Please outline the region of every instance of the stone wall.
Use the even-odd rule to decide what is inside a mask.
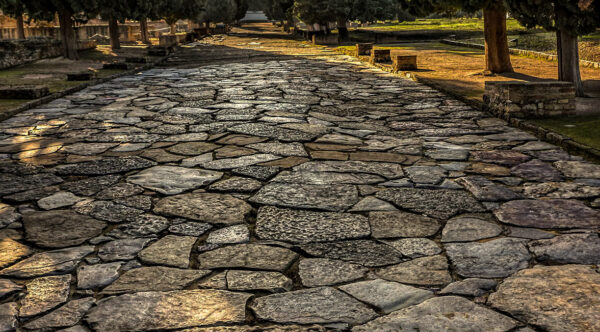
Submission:
[[[576,103],[574,86],[568,82],[526,82],[510,81],[508,82],[486,82],[484,100],[484,108],[489,111],[505,119],[514,118],[539,118],[566,115],[576,115]]]
[[[19,40],[0,40],[0,69],[4,69],[37,60],[61,56],[62,54],[61,42],[57,40],[44,38],[31,38],[33,39]],[[79,42],[78,49],[81,50],[90,49],[95,47],[95,43],[92,41],[86,41],[82,42]]]

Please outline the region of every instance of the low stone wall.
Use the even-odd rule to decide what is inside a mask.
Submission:
[[[545,60],[550,61],[558,61],[558,55],[541,52],[514,48],[510,48],[509,50],[511,54],[524,56],[536,58]],[[457,41],[444,39],[445,40],[441,40],[442,43],[450,45],[485,50],[485,45],[463,42]],[[580,66],[584,67],[593,68],[600,68],[600,63],[591,61],[584,60],[580,60]]]
[[[62,51],[61,42],[57,40],[44,38],[31,38],[33,39],[17,40],[0,40],[0,69],[4,69],[30,62],[46,58],[58,57],[62,55]],[[78,43],[78,50],[85,50],[97,47],[94,41],[83,41]]]
[[[486,82],[484,98],[484,108],[502,118],[509,119],[514,117],[519,118],[539,118],[555,116],[570,116],[576,114],[576,109],[575,88],[570,82],[527,82],[509,81],[507,82]]]

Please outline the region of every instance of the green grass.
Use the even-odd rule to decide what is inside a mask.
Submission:
[[[594,148],[600,149],[600,123],[600,116],[597,115],[593,116],[563,117],[549,119],[535,120],[531,121],[547,129],[552,130],[571,138],[576,141]]]
[[[460,18],[458,19],[421,19],[411,22],[404,22],[400,23],[396,22],[376,24],[363,29],[375,30],[394,31],[421,31],[426,30],[449,31],[483,31],[483,19],[469,18]],[[510,31],[524,31],[527,30],[514,19],[507,19],[507,29]]]

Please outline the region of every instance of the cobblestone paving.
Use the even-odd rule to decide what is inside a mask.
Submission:
[[[190,68],[159,68],[98,85],[18,115],[0,124],[0,330],[133,331],[180,329],[187,331],[318,331],[331,330],[376,331],[600,331],[600,237],[600,168],[425,86],[399,78],[342,57],[323,53],[321,57],[286,57],[265,61],[241,61]],[[256,43],[254,39],[239,37],[235,42]]]

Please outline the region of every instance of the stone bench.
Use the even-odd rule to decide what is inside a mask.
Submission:
[[[167,56],[172,50],[171,48],[156,46],[158,47],[149,47],[148,49],[148,53],[146,53],[150,56]]]
[[[502,118],[507,119],[514,117],[519,118],[540,118],[556,116],[569,116],[576,115],[576,96],[575,89],[572,83],[568,82],[537,82],[502,81],[498,82],[486,82],[485,86],[484,103],[484,108]]]
[[[327,35],[323,34],[313,34],[312,37],[312,43],[316,45],[317,44],[339,44],[339,39],[338,35],[330,34]]]
[[[177,45],[178,45],[178,37],[175,35],[162,35],[160,36],[159,37],[159,46],[164,47],[173,47]]]
[[[417,70],[417,55],[407,55],[401,51],[395,50],[391,50],[391,59],[393,64],[392,66],[394,71],[413,70]]]
[[[389,49],[372,49],[371,52],[370,64],[381,63],[387,63],[391,62],[391,54]]]
[[[368,56],[370,55],[374,45],[373,43],[358,43],[360,44],[356,44],[356,56],[364,56],[364,55]]]
[[[95,74],[92,72],[80,72],[76,73],[68,73],[67,76],[67,81],[89,81],[95,78]]]
[[[0,86],[0,99],[37,99],[45,96],[50,93],[48,87],[40,85],[34,86]]]

